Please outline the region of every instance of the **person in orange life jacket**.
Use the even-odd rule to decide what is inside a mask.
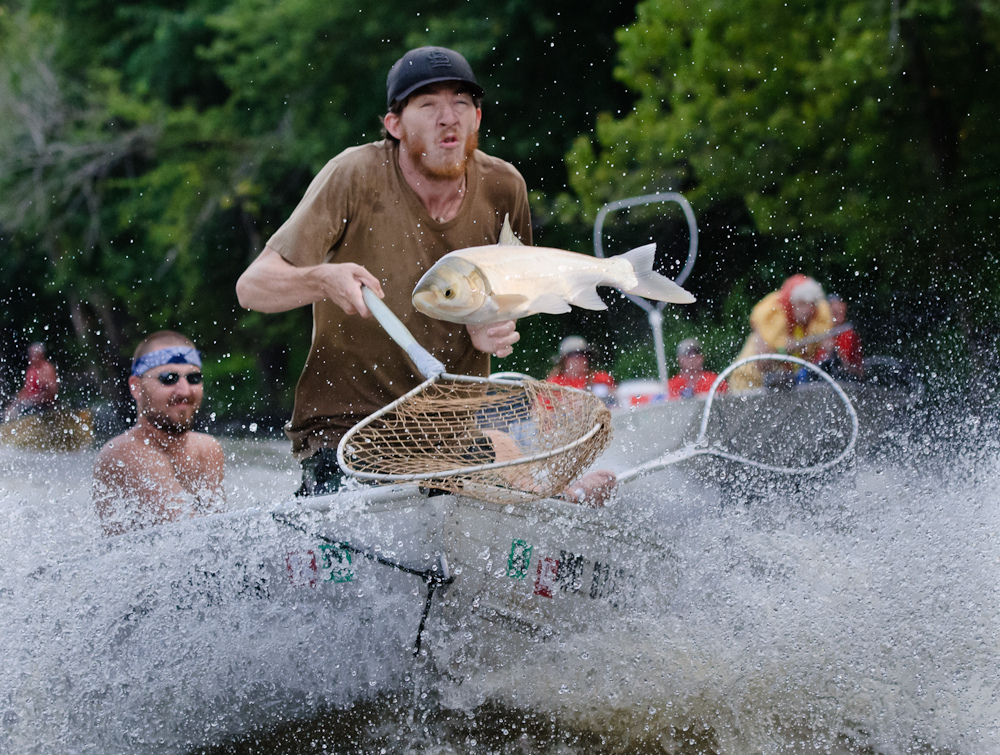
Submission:
[[[28,366],[26,370],[24,384],[5,412],[5,420],[10,421],[22,415],[42,412],[54,407],[59,389],[59,382],[56,370],[47,358],[44,344],[36,342],[31,344],[28,349]]]
[[[769,294],[754,306],[750,316],[751,333],[738,357],[740,359],[754,355],[775,353],[792,355],[816,363],[822,357],[821,336],[833,327],[833,319],[828,302],[820,284],[808,276],[797,274],[787,279],[779,290]],[[792,362],[777,360],[749,362],[733,371],[729,379],[730,388],[738,390],[792,382],[800,368]]]
[[[615,381],[609,373],[591,369],[593,350],[584,338],[577,336],[569,336],[560,343],[558,362],[546,379],[556,384],[583,390],[589,390],[607,403],[614,399]]]
[[[704,359],[700,342],[695,338],[689,338],[681,341],[677,350],[677,356],[680,372],[669,380],[667,386],[668,399],[673,400],[683,398],[689,398],[708,393],[717,377],[716,373],[704,370]],[[726,392],[727,386],[724,380],[719,387],[717,393]]]
[[[837,379],[864,379],[863,352],[861,340],[853,326],[847,319],[847,304],[837,294],[830,294],[827,299],[832,313],[834,337],[823,343],[824,355],[819,364]]]
[[[556,384],[581,390],[589,390],[606,403],[612,403],[614,396],[615,382],[609,373],[591,370],[592,349],[584,338],[577,336],[570,336],[561,341],[557,364],[547,377],[548,381]],[[616,483],[616,475],[609,470],[595,470],[587,473],[566,488],[561,497],[572,502],[584,503],[593,507],[603,506],[613,490]]]

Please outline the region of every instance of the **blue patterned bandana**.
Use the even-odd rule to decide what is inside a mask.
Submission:
[[[160,366],[168,364],[188,364],[199,367],[203,366],[200,355],[197,349],[187,346],[171,346],[149,352],[140,357],[133,362],[131,375],[136,376],[141,376],[151,369]]]

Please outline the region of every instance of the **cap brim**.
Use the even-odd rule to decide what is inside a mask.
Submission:
[[[478,84],[467,80],[450,76],[446,76],[429,80],[425,80],[411,86],[395,96],[389,103],[390,108],[392,103],[404,100],[417,90],[423,87],[436,83],[452,81],[464,84],[470,88],[475,96],[483,97],[486,91]]]

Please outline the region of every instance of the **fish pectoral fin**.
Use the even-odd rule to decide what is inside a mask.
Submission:
[[[598,293],[595,287],[589,287],[582,290],[571,299],[571,303],[575,306],[586,309],[593,310],[606,310],[607,306]]]
[[[545,293],[534,298],[531,303],[531,310],[535,312],[551,314],[563,314],[571,311],[571,305],[562,297],[552,293]]]
[[[495,294],[489,297],[499,315],[510,315],[506,319],[515,319],[521,315],[525,306],[529,301],[527,296],[520,294]]]

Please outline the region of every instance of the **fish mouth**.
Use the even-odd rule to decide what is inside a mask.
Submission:
[[[419,312],[432,318],[455,323],[463,323],[462,313],[449,311],[438,304],[436,294],[430,290],[414,292],[412,299],[414,306]]]

